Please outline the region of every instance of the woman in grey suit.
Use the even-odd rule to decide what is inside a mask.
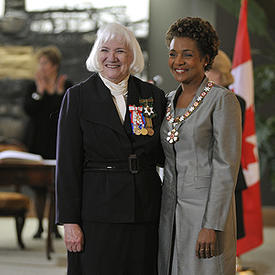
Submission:
[[[177,90],[171,92],[167,95],[168,101],[167,113],[161,128],[161,140],[166,157],[159,233],[160,233],[159,252],[159,275],[231,275],[235,274],[236,246],[236,232],[234,191],[240,162],[241,144],[241,112],[239,104],[234,94],[230,91],[209,81],[204,74],[210,68],[218,51],[219,40],[215,31],[209,23],[199,18],[188,17],[178,20],[172,24],[167,32],[166,39],[169,50],[169,65],[172,75],[180,84]]]

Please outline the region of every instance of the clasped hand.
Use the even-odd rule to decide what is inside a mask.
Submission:
[[[199,233],[196,245],[196,256],[199,258],[210,258],[216,255],[215,247],[216,245],[216,234],[215,230],[212,229],[202,228]]]
[[[71,252],[79,252],[83,250],[84,238],[82,230],[78,224],[64,224],[64,239],[67,250]]]
[[[64,92],[65,86],[65,82],[67,78],[67,75],[60,75],[56,78],[47,78],[41,71],[37,71],[35,76],[35,80],[37,88],[37,92],[41,95],[46,91],[50,94],[52,94],[56,92],[57,94],[61,94]]]

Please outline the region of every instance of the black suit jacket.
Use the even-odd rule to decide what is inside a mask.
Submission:
[[[235,190],[236,210],[237,226],[237,239],[242,239],[245,235],[244,219],[243,214],[243,206],[242,195],[242,191],[246,189],[247,187],[242,168],[241,164],[240,167],[238,175],[237,182]],[[240,104],[241,109],[242,113],[242,129],[244,126],[246,105],[246,103],[244,99],[238,95],[236,95],[237,98]]]
[[[245,190],[247,187],[243,173],[241,165],[240,167],[237,182],[235,191],[237,192],[240,191]],[[240,104],[242,116],[242,129],[244,126],[245,116],[246,104],[245,100],[241,97],[238,95],[236,95],[237,98]]]
[[[27,147],[29,152],[41,155],[45,159],[54,159],[56,154],[56,147],[57,125],[57,116],[60,108],[64,93],[60,94],[49,94],[46,90],[40,100],[36,100],[32,98],[32,94],[37,91],[37,88],[35,82],[31,81],[27,87],[23,105],[25,113],[28,115],[29,119],[24,135],[24,142]],[[74,85],[71,81],[67,80],[65,82],[65,90]]]
[[[161,123],[165,113],[166,100],[163,92],[155,86],[131,76],[128,83],[127,110],[129,105],[139,106],[139,99],[154,97],[154,112],[158,115],[153,119],[154,135],[138,136],[132,133],[129,110],[126,112],[124,126],[121,122],[109,90],[103,83],[98,74],[93,74],[89,79],[69,89],[64,97],[59,118],[57,145],[56,191],[57,205],[56,223],[79,223],[83,220],[101,222],[136,222],[157,221],[159,216],[161,189],[161,181],[155,169],[157,163],[163,163],[163,154],[159,134]],[[93,171],[87,168],[87,163],[112,163],[127,162],[130,154],[136,154],[144,166],[152,167],[149,169],[142,169],[137,174],[133,174],[128,171],[121,172],[115,171]]]

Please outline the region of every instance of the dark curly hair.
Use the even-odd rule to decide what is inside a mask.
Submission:
[[[218,52],[219,44],[219,39],[217,34],[215,30],[209,22],[200,18],[194,17],[188,17],[184,18],[181,18],[171,25],[166,34],[166,43],[169,48],[170,44],[174,37],[186,37],[196,41],[197,42],[197,46],[200,52],[201,56],[209,55],[209,62],[205,67],[205,71],[211,69],[214,59]]]

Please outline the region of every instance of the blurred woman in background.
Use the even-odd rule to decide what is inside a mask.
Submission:
[[[25,138],[25,143],[29,152],[40,155],[45,159],[56,159],[56,146],[57,124],[58,113],[60,108],[64,93],[68,88],[72,86],[72,82],[68,80],[66,75],[60,75],[59,72],[61,61],[61,51],[56,47],[54,46],[42,47],[36,54],[37,62],[37,70],[35,76],[35,81],[30,84],[27,88],[24,104],[24,109],[29,118],[29,122],[26,129]],[[39,223],[37,231],[34,235],[34,238],[40,238],[43,231],[43,221],[47,190],[43,187],[33,187],[35,194],[35,208]],[[55,225],[55,230],[56,237],[60,237],[60,236]]]

